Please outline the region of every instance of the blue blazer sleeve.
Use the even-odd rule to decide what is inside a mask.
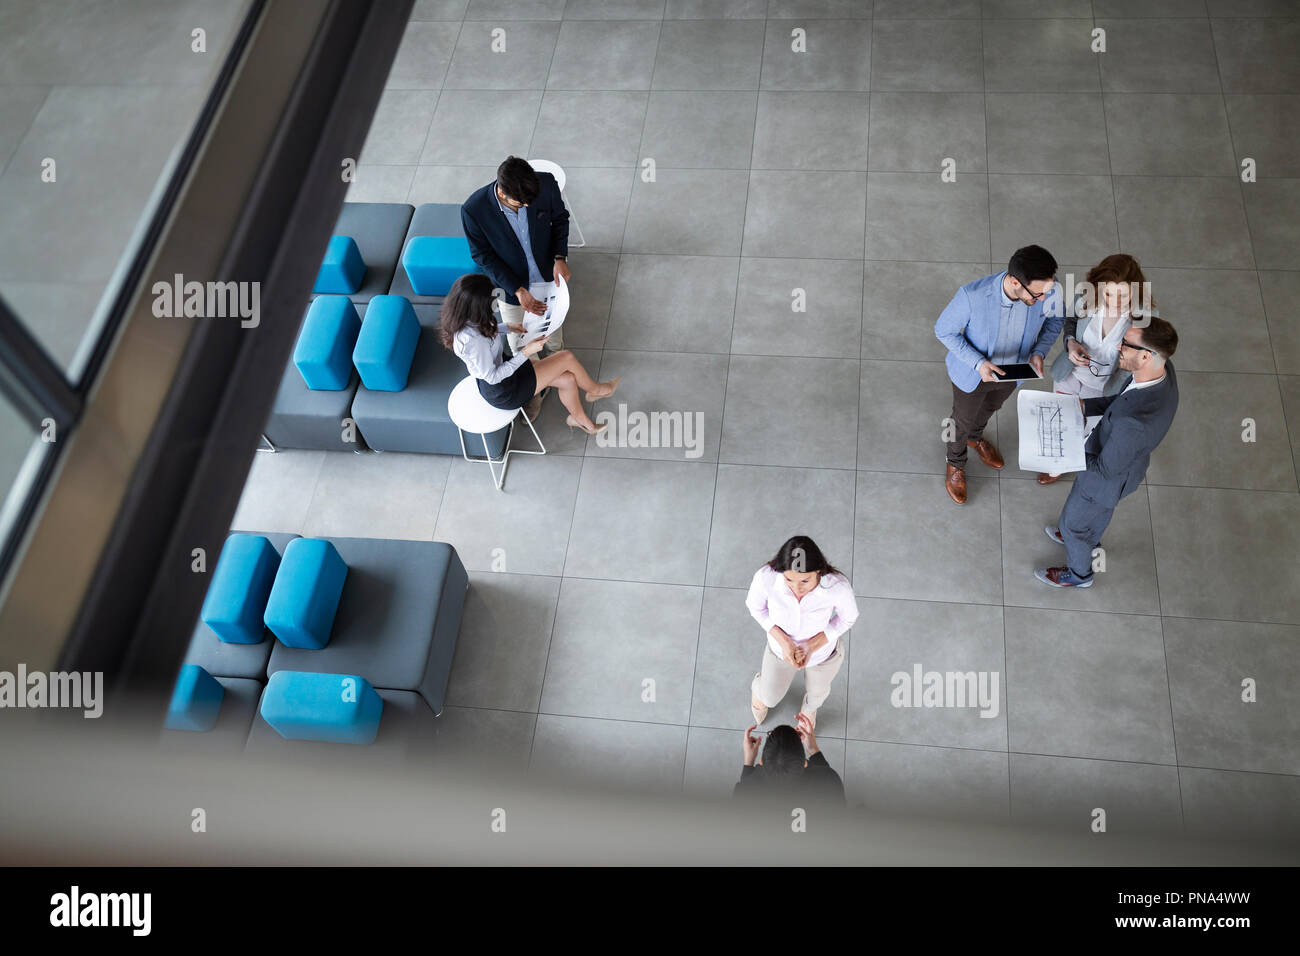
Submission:
[[[935,327],[935,334],[959,362],[972,369],[976,368],[987,358],[972,345],[966,335],[966,331],[972,312],[967,293],[964,289],[959,289],[937,320]]]

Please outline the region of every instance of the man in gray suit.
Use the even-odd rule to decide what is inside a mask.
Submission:
[[[1120,393],[1081,401],[1085,414],[1103,416],[1085,444],[1087,470],[1076,474],[1072,489],[1059,518],[1059,527],[1045,527],[1048,537],[1067,548],[1067,566],[1036,569],[1035,576],[1049,586],[1087,588],[1093,585],[1092,556],[1119,500],[1137,489],[1145,476],[1152,453],[1170,428],[1179,402],[1174,366],[1169,361],[1177,348],[1178,336],[1172,325],[1159,317],[1150,317],[1142,328],[1135,324],[1126,331],[1118,359],[1119,367],[1131,373],[1131,379]]]

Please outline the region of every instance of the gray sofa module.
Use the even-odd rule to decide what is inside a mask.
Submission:
[[[386,293],[393,280],[414,208],[406,203],[352,203],[344,203],[332,235],[350,235],[356,242],[367,269],[360,288],[349,297],[359,305],[378,295]]]
[[[213,675],[225,690],[216,724],[211,730],[204,732],[165,729],[161,731],[160,747],[166,752],[205,753],[219,752],[236,754],[244,748],[263,692],[263,683],[257,680]]]
[[[260,715],[260,699],[252,717],[243,752],[253,757],[269,759],[290,759],[296,762],[337,767],[340,763],[353,762],[388,765],[428,757],[435,737],[435,717],[424,700],[417,692],[376,689],[384,705],[376,739],[368,745],[284,739]]]
[[[465,236],[460,217],[460,205],[427,203],[416,208],[406,235],[401,244],[402,255],[411,239],[420,236]],[[443,296],[423,296],[415,294],[405,270],[401,265],[401,254],[398,263],[388,293],[405,296],[414,303],[441,304]]]
[[[351,417],[352,402],[360,384],[359,376],[354,368],[348,386],[341,390],[315,390],[308,388],[291,355],[285,367],[271,412],[262,433],[275,449],[288,448],[340,451],[363,451],[366,446],[360,434],[355,442],[344,441],[344,420]],[[363,320],[368,304],[357,305],[357,311]]]
[[[183,664],[196,664],[216,678],[244,678],[265,682],[267,675],[267,666],[276,638],[264,628],[262,641],[256,644],[239,644],[222,642],[206,624],[199,620],[192,636]],[[299,535],[294,534],[232,531],[231,534],[241,533],[258,534],[267,538],[278,553],[282,556],[286,545]]]
[[[349,568],[328,644],[320,650],[292,648],[276,642],[267,669],[268,676],[280,670],[360,675],[378,690],[412,691],[420,694],[436,716],[443,707],[469,577],[454,549],[447,543],[355,538],[329,538]]]
[[[363,386],[358,388],[351,407],[351,414],[368,447],[375,450],[462,455],[458,429],[448,417],[447,402],[452,389],[468,375],[464,363],[438,341],[439,305],[423,303],[414,305],[421,331],[406,388],[398,392],[372,391]],[[505,448],[509,427],[487,435],[488,454],[499,459]],[[466,447],[471,455],[483,455],[483,440],[477,435],[466,435]]]

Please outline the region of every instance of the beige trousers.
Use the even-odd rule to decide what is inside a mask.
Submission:
[[[756,674],[751,686],[752,696],[769,708],[778,705],[787,692],[798,669],[775,654],[766,643],[760,672]],[[831,683],[841,667],[844,659],[843,649],[837,645],[831,657],[817,665],[804,667],[806,704],[802,709],[809,713],[815,713],[828,696]]]
[[[512,305],[503,301],[498,301],[500,321],[507,323],[522,323],[525,312],[521,305]],[[563,349],[563,325],[552,333],[543,348],[542,357]],[[517,353],[521,336],[513,332],[508,332],[507,337],[512,353]],[[533,355],[531,359],[535,362],[539,356]]]

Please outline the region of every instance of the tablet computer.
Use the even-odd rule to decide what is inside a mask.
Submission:
[[[997,377],[999,381],[1012,381],[1033,380],[1041,378],[1030,363],[1016,363],[1001,366],[1004,374]]]

